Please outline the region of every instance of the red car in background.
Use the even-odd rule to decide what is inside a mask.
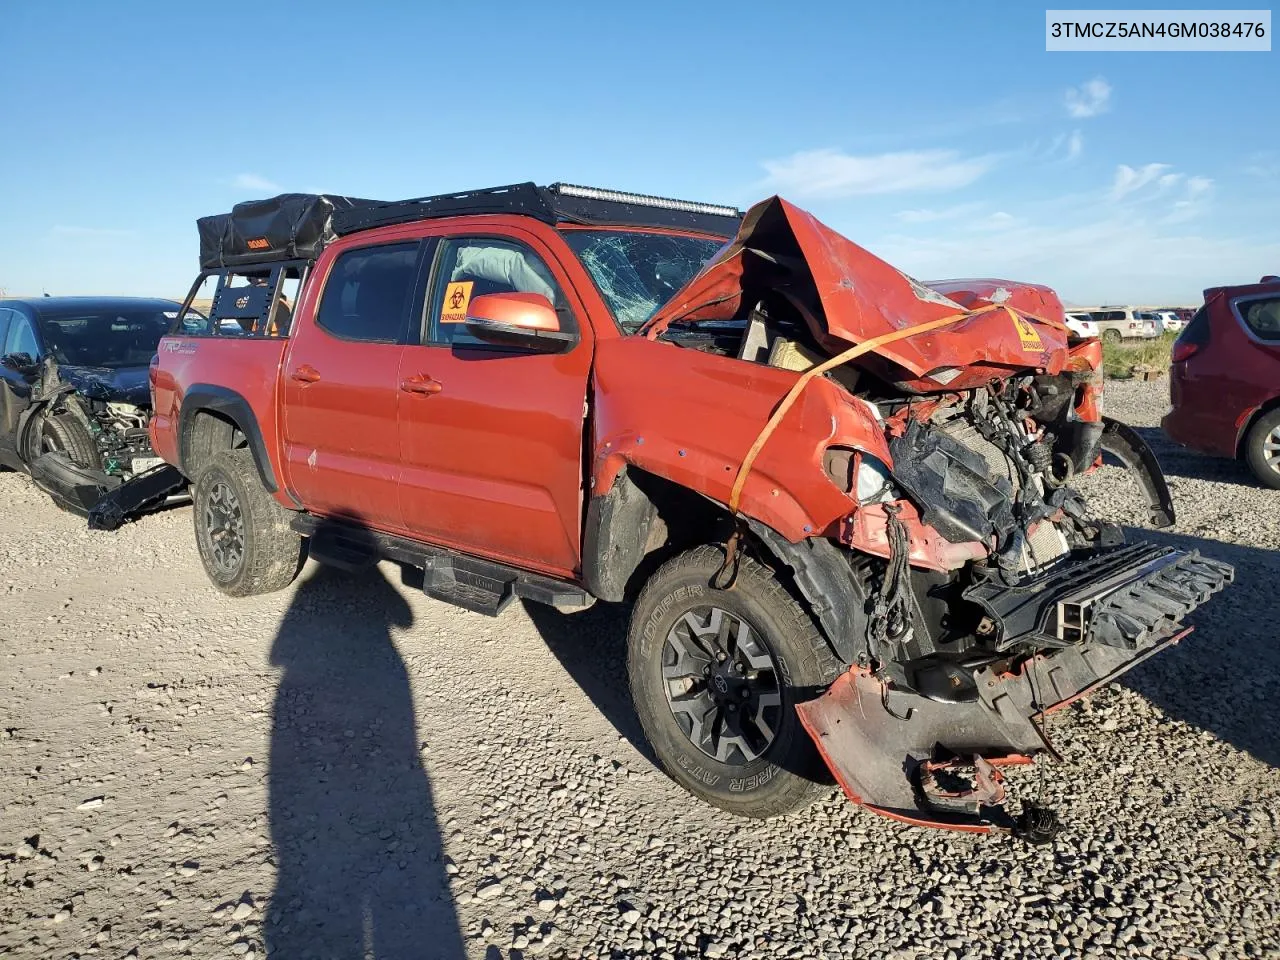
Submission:
[[[1164,432],[1178,443],[1200,452],[1244,460],[1263,484],[1280,490],[1280,277],[1268,276],[1256,284],[1206,289],[1205,302],[1175,342],[1172,352],[1170,383],[1172,408],[1162,421]]]

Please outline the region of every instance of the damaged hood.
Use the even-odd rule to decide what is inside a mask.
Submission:
[[[726,320],[770,293],[783,296],[802,312],[818,345],[833,355],[869,339],[926,322],[997,305],[1009,308],[976,313],[942,328],[886,344],[858,362],[877,368],[876,373],[906,390],[925,391],[967,388],[1029,368],[1059,373],[1067,357],[1067,337],[1062,304],[1048,287],[992,279],[920,283],[821,223],[809,213],[776,196],[756,204],[746,214],[734,239],[652,318],[640,333],[654,339],[675,321]]]
[[[68,365],[60,363],[57,367],[57,376],[63,383],[72,387],[75,392],[87,398],[113,402],[129,403],[144,407],[151,407],[149,368],[145,366],[134,366],[119,368]]]

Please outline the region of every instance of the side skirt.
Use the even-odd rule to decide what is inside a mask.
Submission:
[[[321,563],[352,571],[368,567],[383,559],[413,566],[424,571],[423,590],[428,596],[479,613],[496,617],[516,596],[561,608],[586,608],[594,602],[594,598],[579,586],[495,562],[336,520],[300,513],[290,523],[297,533],[310,538],[308,554]]]

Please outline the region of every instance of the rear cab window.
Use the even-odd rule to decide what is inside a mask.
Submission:
[[[290,263],[230,269],[203,274],[193,289],[181,319],[174,324],[172,334],[186,336],[202,336],[278,338],[288,337],[306,267],[304,263]]]
[[[417,283],[422,245],[418,240],[351,249],[339,254],[329,272],[316,316],[316,325],[338,339],[362,342],[394,343],[405,342],[409,310]]]

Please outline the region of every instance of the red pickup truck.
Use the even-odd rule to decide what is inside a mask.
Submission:
[[[1157,525],[1172,522],[1172,506],[1157,463],[1134,432],[1101,416],[1100,344],[1069,334],[1058,297],[1043,286],[988,280],[919,283],[776,196],[747,211],[576,186],[521,185],[391,203],[292,194],[200,220],[202,271],[186,305],[210,287],[208,318],[188,310],[152,364],[154,450],[191,479],[198,550],[212,583],[232,596],[282,589],[296,576],[305,555],[350,568],[388,558],[422,568],[429,596],[495,615],[515,596],[572,608],[600,600],[633,604],[627,661],[635,706],[656,754],[670,775],[696,795],[733,813],[763,817],[802,807],[838,781],[850,798],[892,818],[974,831],[1052,832],[1034,804],[1006,813],[1004,769],[1045,750],[1042,717],[1184,636],[1183,617],[1232,579],[1231,567],[1187,551],[1125,540],[1119,527],[1095,519],[1070,481],[1112,451],[1139,473]]]

